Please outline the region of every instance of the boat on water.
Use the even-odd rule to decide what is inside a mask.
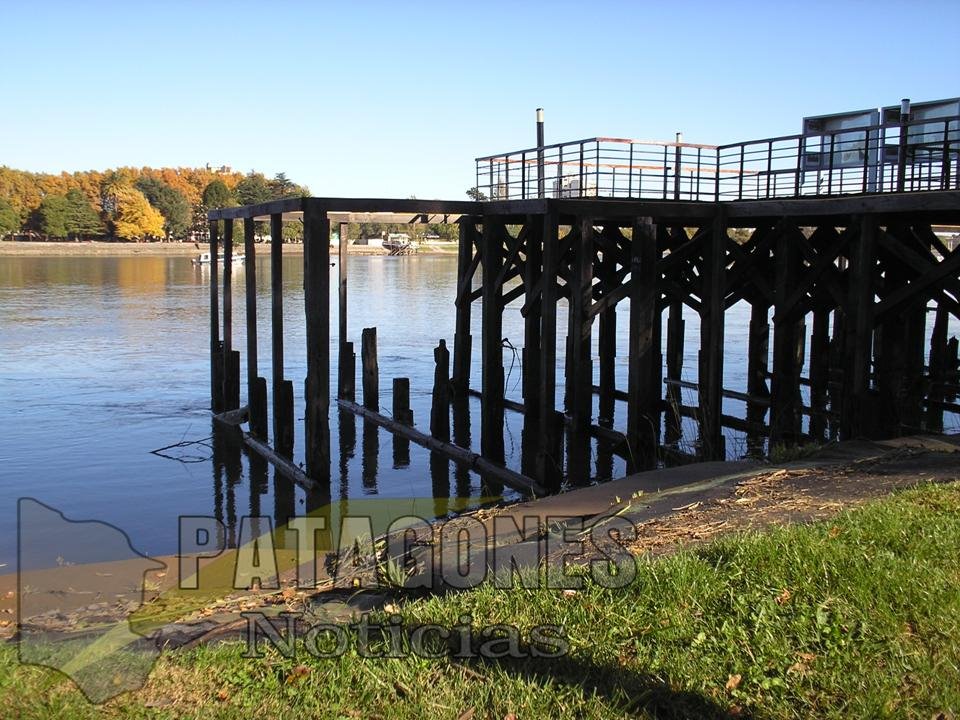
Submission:
[[[204,252],[192,260],[192,264],[199,266],[211,264],[211,256],[209,252]],[[232,256],[232,265],[244,264],[245,256],[241,254]],[[224,258],[222,255],[218,257],[218,265],[224,265]]]

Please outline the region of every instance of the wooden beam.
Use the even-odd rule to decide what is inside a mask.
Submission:
[[[633,222],[631,249],[631,279],[629,337],[629,354],[627,435],[635,460],[631,472],[655,467],[657,457],[656,450],[659,442],[662,383],[660,378],[661,366],[659,335],[655,327],[661,321],[658,306],[659,295],[660,259],[657,232],[650,218],[638,217]]]
[[[220,338],[220,329],[219,318],[220,314],[219,291],[219,223],[215,221],[209,223],[209,249],[211,262],[210,267],[211,278],[210,283],[210,349],[211,371],[211,408],[215,414],[223,411],[223,350]]]
[[[556,418],[557,287],[556,278],[559,262],[558,214],[549,211],[543,218],[543,260],[541,304],[541,346],[538,401],[539,437],[539,451],[537,459],[537,478],[543,486],[552,490],[559,489],[562,478],[562,458],[558,450],[559,430]]]
[[[329,403],[330,399],[330,310],[329,306],[330,284],[329,248],[330,232],[329,221],[324,211],[307,202],[304,217],[304,294],[306,321],[306,346],[307,372],[305,397],[306,455],[307,474],[316,480],[330,481],[330,466]]]
[[[714,215],[710,237],[704,248],[704,274],[702,280],[701,334],[699,373],[699,399],[701,454],[704,459],[720,460],[725,458],[721,421],[724,331],[724,311],[726,251],[726,220],[723,208],[718,206]]]
[[[267,415],[265,381],[261,392],[261,380],[258,376],[257,317],[256,253],[255,246],[255,222],[251,219],[244,219],[245,273],[245,301],[246,319],[248,404],[250,411],[250,434],[259,439],[265,440],[267,436]]]
[[[453,374],[452,382],[455,393],[463,394],[469,386],[472,344],[471,327],[471,289],[473,276],[480,260],[479,252],[475,256],[473,248],[476,218],[470,217],[463,220],[459,226],[458,267],[458,289],[455,301],[456,309],[456,317],[454,343]]]

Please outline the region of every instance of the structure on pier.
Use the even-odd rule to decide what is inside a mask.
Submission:
[[[720,147],[674,143],[645,144],[601,138],[479,158],[477,188],[492,200],[472,202],[374,199],[301,198],[210,212],[212,404],[217,413],[241,406],[240,359],[232,344],[231,269],[235,221],[242,221],[246,257],[247,394],[251,440],[282,467],[294,443],[293,382],[283,376],[281,223],[294,218],[304,223],[304,270],[307,355],[305,398],[306,477],[317,483],[330,480],[329,247],[331,219],[378,211],[414,218],[434,214],[459,217],[460,241],[452,360],[443,341],[433,352],[436,375],[429,433],[413,427],[404,413],[409,381],[395,385],[393,418],[380,414],[375,332],[364,331],[361,355],[363,402],[356,403],[354,338],[347,337],[347,264],[345,233],[340,232],[338,398],[340,407],[524,492],[546,492],[589,477],[591,435],[627,459],[629,469],[643,469],[677,456],[683,417],[692,418],[697,430],[690,454],[703,459],[726,458],[723,428],[744,432],[751,450],[837,438],[880,437],[942,429],[944,411],[957,412],[957,340],[948,338],[948,316],[960,317],[960,250],[948,248],[932,227],[960,225],[957,117],[913,120],[905,116],[863,131],[886,147],[897,134],[896,162],[873,169],[870,151],[861,167],[840,156],[855,139],[847,129],[816,145],[830,156],[811,161],[809,136],[770,139]],[[254,222],[268,218],[272,226],[272,447],[268,446],[268,383],[258,375]],[[723,388],[725,310],[743,300],[751,307],[746,387]],[[505,397],[502,313],[509,303],[519,303],[524,321],[521,398]],[[537,438],[519,473],[504,469],[503,412],[524,412],[524,433]],[[456,444],[457,409],[472,392],[481,397],[481,452]],[[682,380],[685,312],[699,315],[700,335],[696,382]],[[624,324],[628,338],[628,387],[615,387],[617,325]],[[471,355],[482,357],[481,387],[469,387]],[[724,397],[745,404],[740,415],[723,412]],[[471,314],[481,313],[481,338],[471,337]],[[225,254],[221,302],[216,255]],[[696,390],[696,405],[683,404],[681,389]],[[558,327],[558,306],[567,304],[567,327]],[[625,405],[625,422],[617,422],[616,403]],[[638,146],[656,147],[656,159]],[[629,299],[628,313],[616,312]]]

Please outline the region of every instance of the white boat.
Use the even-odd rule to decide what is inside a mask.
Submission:
[[[192,260],[192,264],[197,265],[207,265],[211,264],[211,256],[209,252],[204,252]],[[232,256],[232,265],[240,264],[244,263],[245,256],[241,254]],[[218,258],[218,264],[222,266],[224,263],[224,258],[221,254]]]

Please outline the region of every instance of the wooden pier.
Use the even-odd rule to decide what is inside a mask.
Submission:
[[[417,428],[409,411],[409,380],[397,379],[392,419],[380,411],[375,329],[364,330],[362,338],[347,337],[347,252],[340,252],[336,399],[340,408],[481,473],[487,482],[536,495],[590,479],[591,438],[626,459],[628,470],[648,469],[663,461],[726,459],[725,428],[745,434],[749,451],[832,439],[877,438],[942,429],[944,412],[959,413],[957,339],[948,337],[947,318],[960,316],[960,250],[949,248],[932,228],[960,225],[960,195],[949,144],[936,187],[909,186],[912,171],[902,174],[900,184],[883,192],[782,197],[679,197],[694,180],[663,184],[662,197],[524,197],[472,202],[383,199],[301,198],[210,212],[212,408],[225,411],[240,407],[240,353],[232,344],[231,265],[236,221],[243,222],[246,255],[247,393],[251,436],[266,444],[271,426],[273,456],[291,457],[294,444],[293,379],[285,377],[280,230],[283,222],[296,219],[305,225],[304,273],[307,356],[304,398],[306,474],[315,482],[330,482],[330,220],[374,211],[415,219],[439,214],[459,219],[457,296],[449,298],[456,329],[451,342],[423,349],[425,366],[435,369],[432,410]],[[272,380],[257,375],[254,220],[271,222]],[[725,312],[741,300],[751,306],[745,387],[723,387]],[[503,310],[511,302],[520,305],[524,323],[521,397],[506,397],[504,382]],[[520,473],[504,467],[504,412],[521,412],[533,454],[525,453]],[[480,395],[480,453],[458,444],[458,415],[471,393]],[[696,382],[683,379],[685,321],[696,314],[700,328]],[[615,370],[617,334],[628,336],[628,382],[618,388]],[[480,387],[469,386],[472,354],[482,357]],[[362,403],[356,399],[356,347],[360,347]],[[470,335],[473,312],[481,316],[481,337]],[[741,413],[724,413],[724,399],[743,404]],[[695,422],[697,436],[683,438],[684,419]],[[568,306],[566,327],[558,327],[559,304]],[[216,257],[224,255],[222,287]],[[715,186],[730,181],[713,170]]]

